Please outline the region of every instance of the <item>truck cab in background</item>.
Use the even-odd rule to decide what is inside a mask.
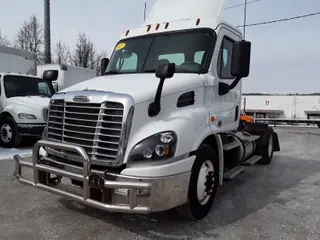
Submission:
[[[36,53],[4,46],[0,46],[0,147],[10,148],[19,146],[23,136],[41,137],[44,128],[46,124],[48,110],[49,100],[54,93],[54,90],[51,81],[55,76],[56,73],[48,71],[43,79],[36,76],[37,72],[37,57]]]
[[[47,121],[48,109],[49,101],[54,93],[54,90],[50,79],[45,79],[48,74],[52,77],[52,73],[47,72],[44,78],[40,78],[30,75],[10,73],[0,73],[0,147],[11,148],[19,146],[24,136],[31,137],[41,137]]]
[[[107,67],[102,76],[79,83],[63,90],[53,96],[50,102],[48,123],[44,139],[36,143],[33,154],[33,163],[29,163],[17,155],[13,156],[16,162],[15,176],[22,183],[107,211],[147,214],[175,208],[183,216],[189,219],[198,220],[207,216],[213,204],[218,186],[231,179],[255,163],[267,165],[271,163],[274,152],[280,150],[277,134],[266,124],[251,123],[239,127],[242,89],[242,79],[249,76],[251,43],[242,39],[241,32],[235,27],[223,21],[221,17],[224,6],[224,0],[172,0],[170,1],[156,1],[146,22],[139,28],[126,31],[117,44],[109,61],[105,60],[102,65]],[[34,174],[30,181],[21,175],[21,167],[33,168]],[[62,178],[69,178],[74,188],[63,188],[64,182]],[[39,150],[42,146],[45,152],[40,155]]]
[[[97,76],[97,73],[95,69],[92,69],[80,67],[64,64],[42,64],[37,66],[37,75],[38,77],[42,77],[45,70],[56,70],[58,71],[58,75],[57,80],[53,81],[52,83],[55,90],[55,92],[57,92],[64,89],[68,87],[89,79],[93,78]]]

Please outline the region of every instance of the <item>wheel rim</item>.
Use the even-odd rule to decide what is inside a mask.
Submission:
[[[214,187],[214,168],[212,162],[208,160],[206,160],[202,165],[200,169],[198,178],[197,187],[197,194],[198,200],[201,205],[205,205],[209,200],[211,196],[213,187]]]
[[[268,153],[270,157],[272,155],[273,147],[273,139],[272,135],[270,135],[268,149]]]
[[[10,126],[11,125],[5,124],[4,123],[1,127],[0,131],[1,135],[1,140],[5,143],[9,143],[11,141],[12,137],[12,130]]]

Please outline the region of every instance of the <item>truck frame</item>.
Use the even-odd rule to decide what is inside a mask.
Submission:
[[[117,44],[111,58],[102,62],[106,68],[104,75],[72,86],[54,95],[50,101],[48,122],[43,139],[36,143],[33,150],[33,159],[31,163],[15,155],[15,176],[20,182],[76,201],[105,211],[146,214],[175,208],[182,216],[192,220],[199,220],[207,216],[213,204],[218,187],[226,180],[233,179],[246,168],[256,163],[267,165],[271,163],[274,152],[280,151],[278,136],[268,124],[256,123],[240,124],[242,78],[249,76],[251,43],[242,39],[241,31],[219,18],[224,5],[224,0],[191,0],[187,2],[177,1],[157,1],[148,18],[142,27],[132,30],[128,30]],[[33,168],[33,178],[29,180],[22,176],[22,168]],[[65,188],[63,178],[70,179],[73,189]]]

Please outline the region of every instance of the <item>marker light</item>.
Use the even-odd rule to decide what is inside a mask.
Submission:
[[[196,25],[199,25],[200,23],[200,18],[198,18],[196,22]]]

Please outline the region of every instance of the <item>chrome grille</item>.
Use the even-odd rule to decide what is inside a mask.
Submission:
[[[92,160],[103,161],[112,161],[116,160],[119,148],[120,140],[121,136],[124,111],[124,106],[122,103],[114,102],[103,102],[102,104],[94,103],[82,103],[70,102],[63,100],[52,100],[50,106],[48,124],[48,131],[47,139],[53,141],[74,144],[83,147]],[[74,153],[68,152],[63,152],[68,155],[74,155]]]

